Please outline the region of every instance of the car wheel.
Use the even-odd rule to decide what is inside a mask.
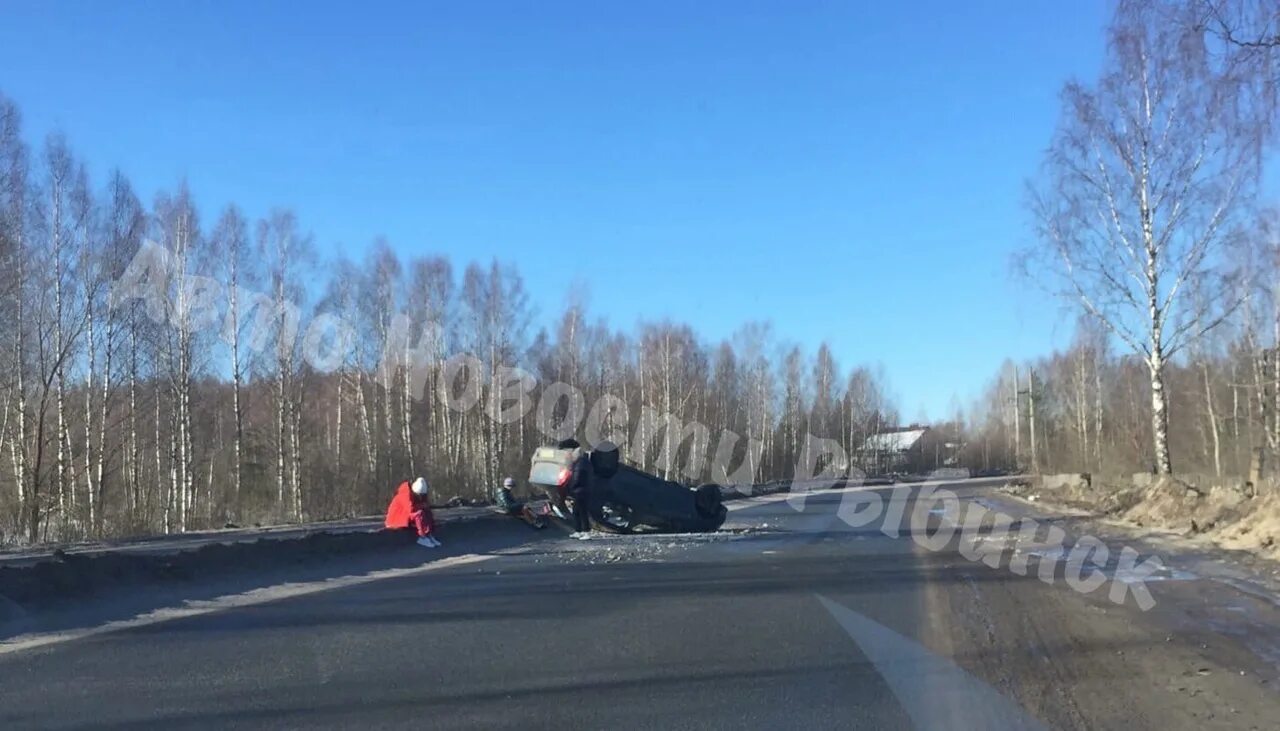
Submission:
[[[606,440],[598,443],[591,453],[590,460],[594,474],[605,479],[610,479],[617,473],[620,462],[618,447],[612,442]]]
[[[704,518],[713,518],[719,515],[723,509],[719,485],[707,484],[697,488],[695,492],[695,506],[700,516]]]
[[[629,533],[635,528],[633,510],[628,506],[610,502],[599,505],[598,515],[593,516],[598,526],[607,531],[617,533]]]

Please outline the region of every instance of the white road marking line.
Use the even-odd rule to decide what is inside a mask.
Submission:
[[[110,622],[98,626],[72,629],[61,631],[20,635],[0,641],[0,655],[4,655],[160,623],[199,616],[333,590],[346,588],[384,580],[420,575],[438,570],[477,563],[492,559],[493,555],[466,554],[439,560],[416,567],[383,570],[310,582],[284,584],[256,589],[243,593],[227,595],[208,600],[189,601],[179,606],[161,608],[127,619]]]
[[[946,485],[964,485],[966,480],[929,480],[915,483],[895,483],[887,485],[854,485],[841,488],[785,491],[764,495],[743,498],[729,502],[725,506],[728,511],[735,511],[789,499],[803,500],[808,495],[839,494],[870,491],[891,491],[900,487],[905,487],[915,489],[929,487],[938,487]],[[975,486],[986,483],[980,479],[974,479]]]
[[[791,495],[788,493],[775,493],[777,494],[746,498],[736,501],[730,503],[725,506],[728,511],[735,511],[758,506],[787,499]]]
[[[911,719],[915,728],[924,731],[959,729],[1020,729],[1043,731],[1046,727],[1013,702],[945,657],[933,653],[918,643],[818,593],[817,598],[875,666]]]

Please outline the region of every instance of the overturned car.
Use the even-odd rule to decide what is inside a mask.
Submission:
[[[591,503],[589,513],[594,524],[602,530],[618,533],[625,533],[644,528],[667,532],[693,532],[714,531],[722,525],[727,515],[718,485],[709,485],[693,488],[669,481],[622,463],[617,446],[607,441],[598,444],[589,453]],[[558,516],[563,519],[570,516],[572,497],[566,493],[574,462],[580,452],[578,448],[541,447],[532,455],[529,484],[545,493]]]

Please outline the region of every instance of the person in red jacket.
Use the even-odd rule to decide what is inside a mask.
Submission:
[[[421,546],[434,549],[442,545],[434,536],[435,523],[429,500],[429,486],[424,477],[418,477],[411,483],[407,481],[400,484],[391,502],[388,507],[384,524],[387,529],[405,529],[412,528],[416,530],[418,537],[417,543]]]

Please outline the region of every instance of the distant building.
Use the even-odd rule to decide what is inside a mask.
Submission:
[[[863,461],[869,474],[877,475],[909,471],[909,466],[917,460],[913,459],[913,453],[918,456],[922,440],[929,430],[927,426],[914,425],[909,427],[896,428],[873,434],[866,439],[863,446]]]
[[[925,473],[938,468],[956,465],[962,445],[955,441],[948,441],[942,433],[928,426],[915,424],[908,426],[884,430],[867,438],[862,446],[862,461],[868,474],[879,475],[894,473]]]

